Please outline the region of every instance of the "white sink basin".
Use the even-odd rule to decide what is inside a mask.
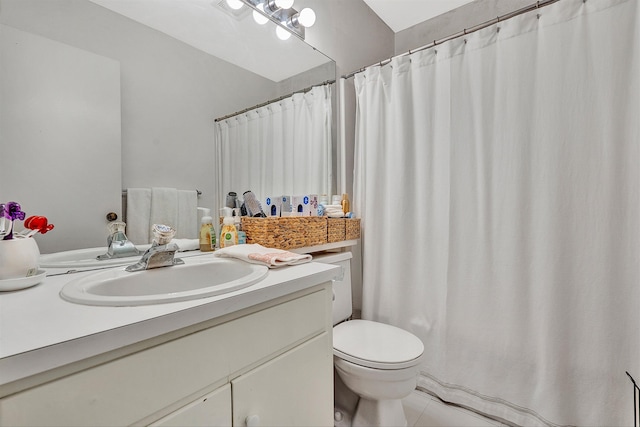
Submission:
[[[137,306],[189,300],[213,296],[231,292],[247,287],[263,279],[268,272],[268,267],[247,263],[237,260],[206,257],[208,258],[188,258],[186,264],[135,272],[127,272],[121,267],[98,272],[72,280],[61,289],[60,296],[65,300],[79,304],[109,306]]]
[[[107,248],[106,247],[91,248],[67,251],[49,254],[44,254],[40,256],[39,265],[42,268],[65,268],[76,269],[88,267],[96,267],[125,265],[134,264],[139,259],[141,255],[123,258],[116,258],[104,260],[96,260],[97,256],[107,253]],[[143,252],[151,246],[148,244],[136,246],[137,249]]]

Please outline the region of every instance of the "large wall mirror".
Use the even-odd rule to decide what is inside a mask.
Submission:
[[[19,201],[28,215],[45,215],[56,227],[53,231],[36,237],[42,253],[106,245],[106,213],[115,212],[121,217],[122,189],[134,187],[165,187],[200,190],[199,206],[214,208],[221,197],[215,185],[216,165],[214,143],[215,119],[336,78],[334,61],[294,36],[283,42],[275,36],[275,24],[256,25],[249,11],[242,13],[228,11],[223,0],[0,0],[0,195],[0,202]],[[242,159],[236,159],[233,167],[241,167]]]

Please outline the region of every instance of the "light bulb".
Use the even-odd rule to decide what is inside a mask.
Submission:
[[[238,0],[226,0],[227,5],[232,9],[237,10],[243,7],[244,3],[242,1]]]
[[[304,8],[299,12],[298,16],[298,20],[299,24],[305,27],[309,27],[313,26],[316,20],[316,15],[314,11],[310,8]]]
[[[284,40],[282,41],[289,39],[291,35],[291,33],[285,29],[279,26],[277,26],[276,29],[276,34],[280,40]]]
[[[294,0],[275,0],[275,3],[278,8],[284,9],[288,9],[292,7],[294,3]]]
[[[253,12],[253,17],[256,23],[260,25],[264,25],[269,19],[262,14],[255,10]],[[258,4],[260,5],[256,6],[260,11],[264,12],[264,8],[263,4]]]

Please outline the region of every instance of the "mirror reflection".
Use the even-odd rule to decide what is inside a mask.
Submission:
[[[214,142],[216,119],[336,78],[334,62],[295,36],[283,42],[275,34],[275,24],[256,25],[250,13],[238,17],[222,8],[224,1],[196,0],[93,0],[0,0],[0,148],[0,202],[18,200],[29,215],[46,215],[56,230],[36,237],[42,253],[106,245],[106,214],[114,212],[122,219],[122,189],[162,187],[201,191],[197,205],[213,209],[223,198],[216,184],[220,172]],[[229,159],[236,168],[243,160]]]

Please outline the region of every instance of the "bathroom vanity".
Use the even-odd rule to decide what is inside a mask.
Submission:
[[[30,289],[0,294],[0,426],[34,425],[191,425],[276,425],[280,426],[333,425],[333,363],[332,348],[331,281],[337,274],[337,267],[316,263],[271,270],[263,280],[239,291],[196,300],[132,307],[103,307],[82,305],[63,301],[58,294],[64,285],[77,276],[93,274],[88,272],[47,277],[44,282]]]

